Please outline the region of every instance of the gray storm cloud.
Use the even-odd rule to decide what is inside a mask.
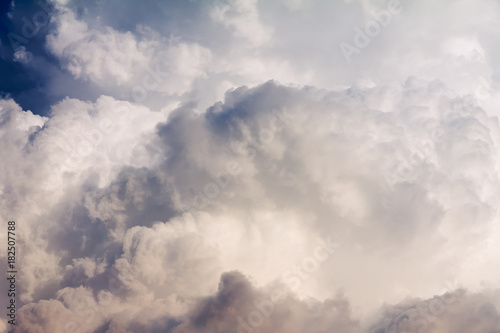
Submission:
[[[496,43],[498,1],[400,2],[400,10],[348,63],[338,45],[356,42],[355,36],[391,8],[389,2],[348,1],[322,2],[241,0],[183,4],[147,2],[140,8],[103,2],[56,1],[43,45],[65,75],[53,73],[52,87],[39,88],[54,91],[73,79],[80,88],[52,105],[49,114],[43,116],[24,109],[8,95],[0,99],[0,218],[18,221],[19,274],[18,321],[13,332],[215,332],[346,332],[387,333],[500,332],[498,282],[500,176]],[[42,71],[39,58],[27,46],[16,53],[23,65]],[[6,250],[1,249],[0,263],[6,265]],[[0,286],[5,291],[9,280],[3,279]],[[3,317],[0,328],[10,327]]]

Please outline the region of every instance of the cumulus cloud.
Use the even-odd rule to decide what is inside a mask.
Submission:
[[[263,1],[165,2],[145,1],[143,5],[75,1],[56,1],[41,42],[34,39],[9,54],[13,63],[27,71],[44,73],[49,83],[39,91],[63,91],[43,116],[24,107],[15,93],[0,98],[0,166],[0,216],[3,221],[15,220],[19,265],[16,326],[1,318],[0,327],[17,332],[356,332],[379,333],[426,332],[495,332],[499,330],[498,267],[500,176],[496,45],[497,1],[418,2],[370,1]],[[1,248],[0,263],[6,267],[7,251]],[[357,49],[346,57],[341,45]],[[0,285],[6,291],[10,282],[4,278]]]
[[[443,281],[452,276],[477,288],[477,272],[495,260],[495,235],[486,245],[484,235],[493,235],[495,217],[494,204],[498,197],[498,186],[490,182],[496,175],[495,138],[481,127],[498,131],[498,123],[478,107],[457,96],[448,96],[437,83],[416,82],[412,78],[398,91],[393,91],[396,111],[384,112],[366,107],[363,101],[380,88],[352,88],[345,91],[333,92],[309,88],[290,88],[271,82],[253,89],[243,88],[227,93],[225,103],[215,105],[200,117],[186,105],[170,113],[167,121],[162,124],[162,115],[145,123],[145,130],[157,135],[135,137],[134,142],[144,142],[136,148],[148,159],[133,158],[139,153],[114,155],[105,144],[128,145],[126,140],[103,139],[72,165],[63,164],[53,177],[63,174],[61,182],[74,195],[61,197],[43,211],[58,224],[45,223],[46,236],[40,238],[41,228],[33,237],[33,243],[42,243],[49,259],[44,263],[46,284],[33,279],[31,288],[27,287],[25,299],[43,298],[43,291],[60,285],[69,288],[90,287],[103,294],[110,287],[126,311],[138,315],[137,305],[128,310],[127,304],[149,304],[154,301],[173,302],[172,314],[191,308],[197,296],[212,293],[220,275],[234,269],[253,277],[258,285],[265,286],[274,281],[285,283],[300,297],[309,295],[326,302],[341,289],[357,308],[373,309],[382,300],[394,302],[408,294],[430,294],[441,288],[435,281]],[[94,104],[68,100],[54,107],[54,113],[38,131],[30,145],[36,145],[37,138],[45,140],[43,147],[51,147],[48,135],[63,135],[51,126],[58,126],[79,135],[86,131],[73,129],[63,121],[70,114],[59,111],[65,106],[75,112],[81,108],[82,118],[98,124],[100,108],[107,105],[135,107],[126,103],[103,98]],[[315,249],[325,234],[336,241],[335,251],[324,262],[314,258]],[[122,111],[125,123],[138,132],[138,120]],[[26,254],[25,266],[37,267]],[[441,113],[432,113],[434,102],[439,105]],[[57,161],[47,159],[46,164],[58,167]],[[115,169],[113,158],[121,165],[130,166]],[[109,137],[124,135],[115,129]],[[370,274],[370,280],[353,279]],[[363,141],[370,141],[366,146],[354,147]],[[419,271],[408,265],[408,257]],[[114,312],[106,320],[114,322]],[[31,255],[40,259],[40,251]],[[450,194],[448,188],[458,188]]]
[[[183,94],[190,91],[194,80],[204,76],[204,68],[210,57],[210,51],[195,43],[189,43],[181,42],[177,39],[166,39],[148,27],[138,26],[136,31],[137,35],[129,31],[121,32],[107,26],[100,29],[90,28],[86,22],[76,18],[75,13],[63,7],[53,18],[53,22],[56,27],[52,33],[47,36],[47,46],[51,53],[59,58],[63,66],[77,79],[88,80],[104,87],[115,85],[130,89],[131,97],[136,101],[144,101],[147,91],[158,91],[167,94]]]
[[[64,65],[76,78],[85,78],[100,83],[106,79],[111,78],[113,83],[120,85],[130,79],[130,74],[134,66],[139,66],[147,60],[145,54],[148,45],[138,44],[133,34],[129,32],[125,33],[120,33],[108,27],[103,32],[89,30],[88,25],[84,22],[77,20],[73,11],[63,10],[57,15],[57,30],[47,37],[47,45],[51,52],[66,61]]]
[[[370,332],[463,332],[494,332],[499,329],[498,298],[498,291],[493,292],[469,294],[459,289],[454,291],[425,300],[415,299],[407,300],[395,306],[385,306],[382,312],[381,319],[370,327]]]

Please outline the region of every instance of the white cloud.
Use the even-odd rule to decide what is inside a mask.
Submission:
[[[57,16],[57,31],[47,37],[47,44],[52,53],[63,59],[65,67],[77,78],[88,79],[97,83],[102,84],[111,78],[113,83],[121,85],[130,80],[134,68],[144,66],[147,61],[148,43],[139,43],[131,32],[121,33],[111,28],[107,27],[102,31],[90,30],[85,22],[77,20],[73,12],[64,9]]]
[[[484,235],[491,235],[496,220],[494,206],[499,196],[495,139],[490,133],[499,131],[498,124],[483,111],[431,83],[411,81],[397,93],[390,113],[367,108],[361,101],[384,90],[377,88],[355,88],[342,92],[331,92],[308,88],[289,88],[270,82],[254,89],[242,88],[227,94],[225,104],[215,106],[203,116],[197,117],[186,106],[172,112],[167,123],[156,128],[159,136],[154,137],[154,128],[167,118],[144,108],[103,97],[94,104],[68,99],[55,106],[52,115],[38,131],[35,139],[66,134],[68,144],[76,136],[92,135],[92,123],[97,124],[106,116],[113,116],[112,128],[103,135],[99,144],[92,145],[67,168],[60,169],[64,177],[52,191],[52,205],[38,209],[55,222],[33,229],[38,219],[35,215],[26,225],[39,249],[24,256],[27,269],[37,271],[35,259],[46,253],[43,277],[25,278],[25,299],[40,299],[49,286],[41,281],[55,281],[70,287],[93,286],[95,292],[108,289],[122,302],[117,311],[111,309],[106,320],[118,320],[123,313],[134,319],[141,307],[154,301],[170,303],[159,316],[179,316],[191,307],[197,296],[211,294],[221,273],[236,269],[252,277],[260,287],[276,281],[300,285],[292,291],[300,297],[331,298],[340,287],[357,311],[376,309],[382,300],[395,302],[407,295],[430,296],[440,288],[439,283],[451,276],[475,289],[484,279],[468,271],[488,270],[491,277],[499,275],[488,265],[495,256],[495,248],[484,248]],[[305,263],[325,233],[341,244],[334,254],[313,273],[304,272]],[[182,218],[171,218],[181,211],[192,212]],[[96,169],[105,179],[91,179]],[[113,154],[126,148],[136,154]],[[62,270],[60,263],[72,258],[72,262]],[[407,260],[420,269],[417,277]],[[132,137],[127,128],[137,133],[153,133]],[[46,237],[58,239],[55,243],[42,242]],[[370,276],[369,282],[352,277]],[[184,301],[171,303],[173,295]],[[37,195],[31,195],[31,202],[39,201]]]
[[[498,111],[496,31],[491,28],[499,19],[493,14],[499,3],[488,0],[473,2],[401,2],[402,10],[347,63],[338,46],[343,41],[351,43],[357,31],[376,21],[372,12],[388,9],[388,2],[223,1],[207,4],[194,1],[182,5],[145,3],[141,7],[95,4],[101,11],[99,20],[88,17],[93,5],[77,2],[59,3],[45,45],[65,71],[99,96],[94,100],[75,94],[55,103],[46,118],[24,110],[9,97],[0,100],[0,167],[0,218],[18,221],[20,277],[19,332],[60,332],[79,329],[83,332],[223,332],[231,330],[273,332],[321,332],[338,328],[350,333],[399,328],[418,332],[408,315],[443,299],[443,285],[452,280],[470,291],[438,313],[419,314],[425,332],[457,331],[482,332],[498,330],[498,286],[500,271],[496,268],[500,194],[499,159],[500,129]],[[13,54],[17,61],[28,67],[31,52],[28,47]],[[272,301],[275,290],[285,292],[281,304]],[[0,253],[5,263],[5,248]]]
[[[187,43],[174,39],[167,40],[154,31],[146,27],[138,26],[136,32],[120,32],[108,26],[100,28],[89,28],[87,23],[77,19],[72,11],[63,8],[54,19],[57,29],[47,36],[47,45],[50,51],[59,58],[65,68],[77,79],[89,80],[99,86],[113,90],[112,86],[119,85],[135,102],[143,102],[147,96],[147,92],[159,92],[169,95],[181,95],[190,91],[194,81],[205,76],[205,67],[210,58],[210,51],[195,43]]]
[[[272,29],[264,25],[259,19],[258,2],[257,0],[232,0],[228,1],[215,1],[213,7],[210,12],[210,16],[213,21],[221,24],[228,28],[234,29],[235,37],[241,37],[249,42],[251,47],[258,47],[270,43],[272,34]]]

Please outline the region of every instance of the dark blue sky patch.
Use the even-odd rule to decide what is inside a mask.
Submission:
[[[13,98],[23,109],[32,111],[38,114],[46,115],[52,103],[60,100],[60,96],[49,94],[45,88],[56,66],[57,61],[47,53],[44,47],[45,38],[49,29],[49,18],[53,13],[54,8],[44,2],[26,1],[15,1],[15,6],[11,2],[3,1],[0,8],[0,39],[1,43],[0,48],[0,92]],[[24,64],[15,60],[15,52],[23,48],[34,56],[35,63],[43,62],[45,68],[34,68],[29,64]]]

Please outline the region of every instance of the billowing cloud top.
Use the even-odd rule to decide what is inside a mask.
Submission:
[[[7,268],[7,221],[16,221],[16,325],[5,314],[0,321],[0,330],[16,332],[112,332],[231,333],[252,332],[437,333],[450,332],[485,333],[500,332],[499,264],[500,138],[498,79],[499,73],[500,2],[492,0],[423,1],[397,0],[363,1],[247,0],[122,2],[42,0],[36,3],[13,1],[4,8],[1,44],[2,69],[0,109],[0,218],[5,226],[0,234],[0,265]],[[11,281],[3,278],[1,305],[6,310]]]

